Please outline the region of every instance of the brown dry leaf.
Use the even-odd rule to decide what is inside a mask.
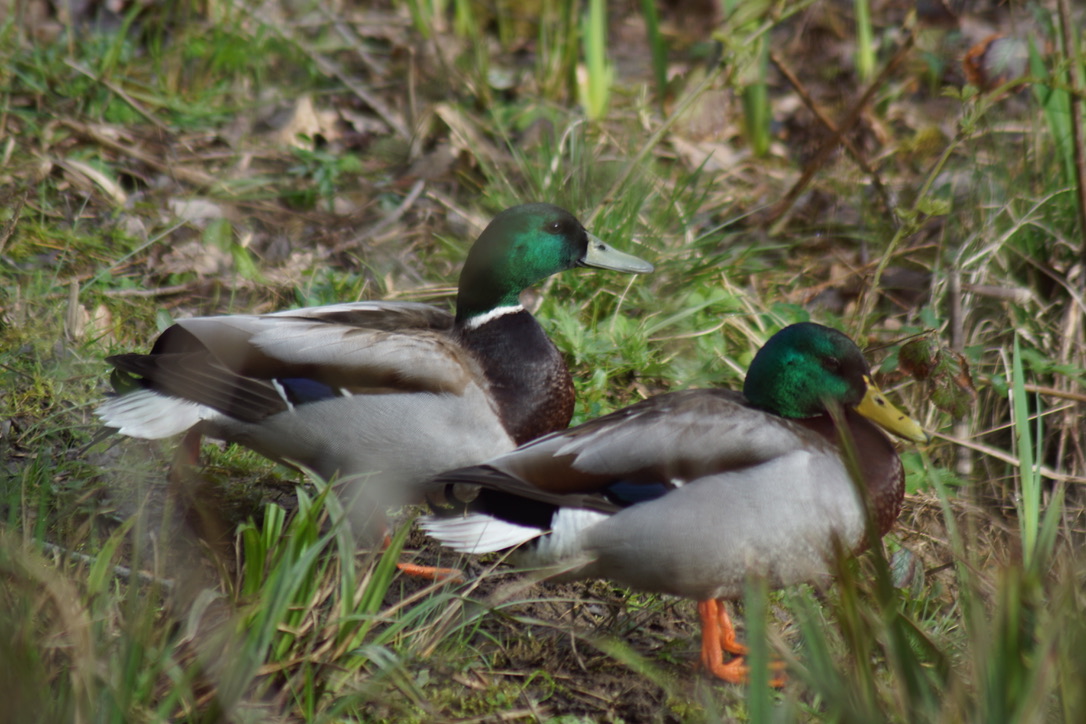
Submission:
[[[224,218],[228,215],[222,205],[210,200],[201,198],[190,198],[186,199],[172,198],[167,201],[167,206],[179,221],[193,224],[199,227],[205,226],[208,221]]]
[[[113,334],[113,319],[110,310],[103,304],[99,304],[89,313],[87,321],[86,331],[90,338],[105,346],[111,346],[115,341]]]
[[[985,91],[990,91],[1009,82],[1023,79],[1027,74],[1029,62],[1029,45],[1023,40],[1006,36],[1000,33],[993,33],[972,47],[961,59],[964,74],[968,82]]]
[[[91,340],[101,343],[111,343],[114,339],[112,334],[113,320],[110,311],[102,304],[97,305],[93,311],[88,311],[86,307],[79,303],[80,285],[74,280],[70,285],[64,324],[64,330],[65,338],[69,341],[75,343]]]
[[[477,128],[470,118],[452,105],[445,103],[439,103],[434,108],[434,114],[445,123],[450,130],[450,139],[455,155],[464,152],[474,158],[483,158],[490,163],[501,165],[510,161],[507,155],[485,137]]]
[[[350,108],[340,108],[335,111],[342,123],[357,134],[362,135],[384,136],[389,134],[391,130],[387,124],[379,118],[373,115],[362,113]]]
[[[738,135],[739,130],[734,122],[735,115],[731,92],[723,89],[714,89],[710,88],[703,91],[676,120],[675,133],[693,141],[723,141]]]
[[[433,150],[422,155],[413,162],[405,174],[405,179],[437,180],[446,175],[452,167],[456,160],[456,154],[450,144],[446,142],[439,142]]]
[[[197,240],[191,240],[177,245],[164,255],[155,269],[163,274],[177,274],[194,273],[200,277],[209,277],[229,272],[233,267],[233,257],[226,251],[214,245],[205,245]]]
[[[138,216],[130,214],[124,214],[117,220],[117,228],[126,235],[141,242],[145,242],[149,239],[149,235],[145,221]]]
[[[724,143],[709,141],[689,141],[677,136],[672,136],[670,140],[675,152],[691,169],[702,168],[708,172],[726,172],[736,168],[743,157],[748,155],[744,152],[738,152],[729,145]]]
[[[337,126],[338,114],[333,110],[318,110],[314,105],[311,97],[307,93],[296,100],[284,124],[272,133],[272,139],[279,144],[301,148],[312,148],[312,142],[304,139],[313,139],[320,136],[329,142],[336,140],[340,134]]]
[[[269,286],[289,287],[301,285],[307,276],[317,263],[316,254],[311,250],[293,251],[282,263],[262,269],[263,278]]]

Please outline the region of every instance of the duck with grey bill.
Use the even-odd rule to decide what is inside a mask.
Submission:
[[[313,471],[326,479],[336,478],[355,533],[373,539],[384,531],[384,509],[420,498],[422,484],[442,470],[477,463],[568,425],[574,406],[574,388],[563,357],[519,299],[521,291],[548,276],[582,266],[632,273],[650,273],[653,265],[603,243],[568,212],[551,204],[537,203],[508,208],[494,218],[472,247],[460,276],[455,315],[422,303],[374,301],[337,304],[272,313],[193,318],[176,322],[156,340],[150,352],[110,356],[117,393],[95,411],[105,425],[135,438],[154,439],[184,434],[179,458],[190,463],[196,460],[202,435],[240,444],[276,461]]]
[[[868,530],[884,536],[899,513],[905,491],[901,460],[883,429],[917,443],[928,439],[918,424],[891,405],[874,384],[861,351],[844,333],[808,322],[782,329],[759,350],[750,366],[742,393],[720,389],[687,390],[660,395],[584,424],[538,439],[480,465],[443,473],[435,479],[430,501],[435,512],[421,523],[428,534],[457,551],[476,554],[517,547],[520,562],[534,568],[553,569],[560,578],[606,578],[639,590],[671,594],[697,599],[703,628],[701,662],[714,676],[736,683],[748,674],[723,601],[741,596],[745,580],[754,575],[777,587],[827,577],[836,551],[859,552],[866,544]],[[842,447],[842,436],[850,437],[858,454],[858,481],[854,481]],[[740,656],[724,662],[724,651]]]

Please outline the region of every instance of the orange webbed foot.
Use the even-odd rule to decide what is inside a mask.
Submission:
[[[714,676],[729,683],[746,683],[749,679],[749,669],[743,658],[748,652],[747,647],[736,640],[735,631],[724,603],[717,599],[708,599],[697,603],[702,625],[701,665]],[[784,667],[783,662],[775,662],[770,666],[777,675],[770,682],[770,686],[779,687],[784,685],[785,677],[782,672]],[[730,661],[724,662],[724,652],[734,655]]]
[[[721,647],[725,651],[737,656],[746,656],[748,653],[748,648],[736,640],[736,635],[735,630],[728,613],[727,606],[721,601],[713,599],[709,603],[713,604],[717,618]]]

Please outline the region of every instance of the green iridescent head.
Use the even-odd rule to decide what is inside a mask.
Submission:
[[[632,273],[648,273],[654,266],[636,257],[616,250],[588,232],[572,214],[558,207],[543,202],[510,207],[495,217],[472,247],[460,277],[457,301],[457,319],[462,322],[500,307],[518,305],[520,293],[533,284],[551,275],[580,266],[588,266]]]
[[[911,440],[922,442],[927,440],[927,436],[917,423],[892,406],[872,382],[868,365],[857,345],[842,332],[814,323],[801,323],[786,327],[769,339],[752,360],[743,388],[744,396],[757,407],[782,417],[803,418],[825,414],[831,404],[852,407],[889,431]]]

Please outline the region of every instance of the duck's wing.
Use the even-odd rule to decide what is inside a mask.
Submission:
[[[388,389],[403,391],[460,392],[469,381],[473,371],[470,359],[451,335],[454,319],[446,312],[421,303],[361,302],[295,310],[265,315],[238,315],[181,320],[174,328],[194,339],[180,339],[181,351],[191,351],[194,342],[212,354],[224,366],[238,374],[261,379],[304,378],[347,390]],[[167,350],[174,344],[163,334],[151,355]]]
[[[657,396],[568,430],[552,434],[488,462],[489,466],[536,488],[553,493],[592,493],[619,483],[631,485],[678,486],[701,477],[760,464],[795,449],[801,429],[793,423],[750,407],[740,393],[726,390],[688,390]]]
[[[583,526],[636,504],[655,500],[684,485],[719,474],[757,466],[795,451],[806,434],[800,426],[750,407],[739,393],[722,390],[691,390],[658,396],[579,426],[541,438],[479,466],[445,472],[435,478],[428,496],[435,514],[423,522],[424,529],[442,543],[460,551],[476,553],[498,550],[535,538],[569,517],[563,524]]]
[[[144,438],[135,429],[149,422],[155,404],[162,404],[161,395],[178,402],[178,421],[169,435],[189,427],[180,419],[195,413],[201,420],[217,413],[251,423],[298,405],[331,397],[388,392],[444,392],[458,394],[481,375],[476,362],[454,339],[452,315],[428,305],[413,303],[361,302],[302,309],[264,315],[234,315],[181,320],[161,334],[149,354],[121,354],[107,359],[117,370],[130,376],[127,382],[134,392],[108,401],[98,411],[105,424]],[[115,386],[124,386],[126,380],[115,380]]]

